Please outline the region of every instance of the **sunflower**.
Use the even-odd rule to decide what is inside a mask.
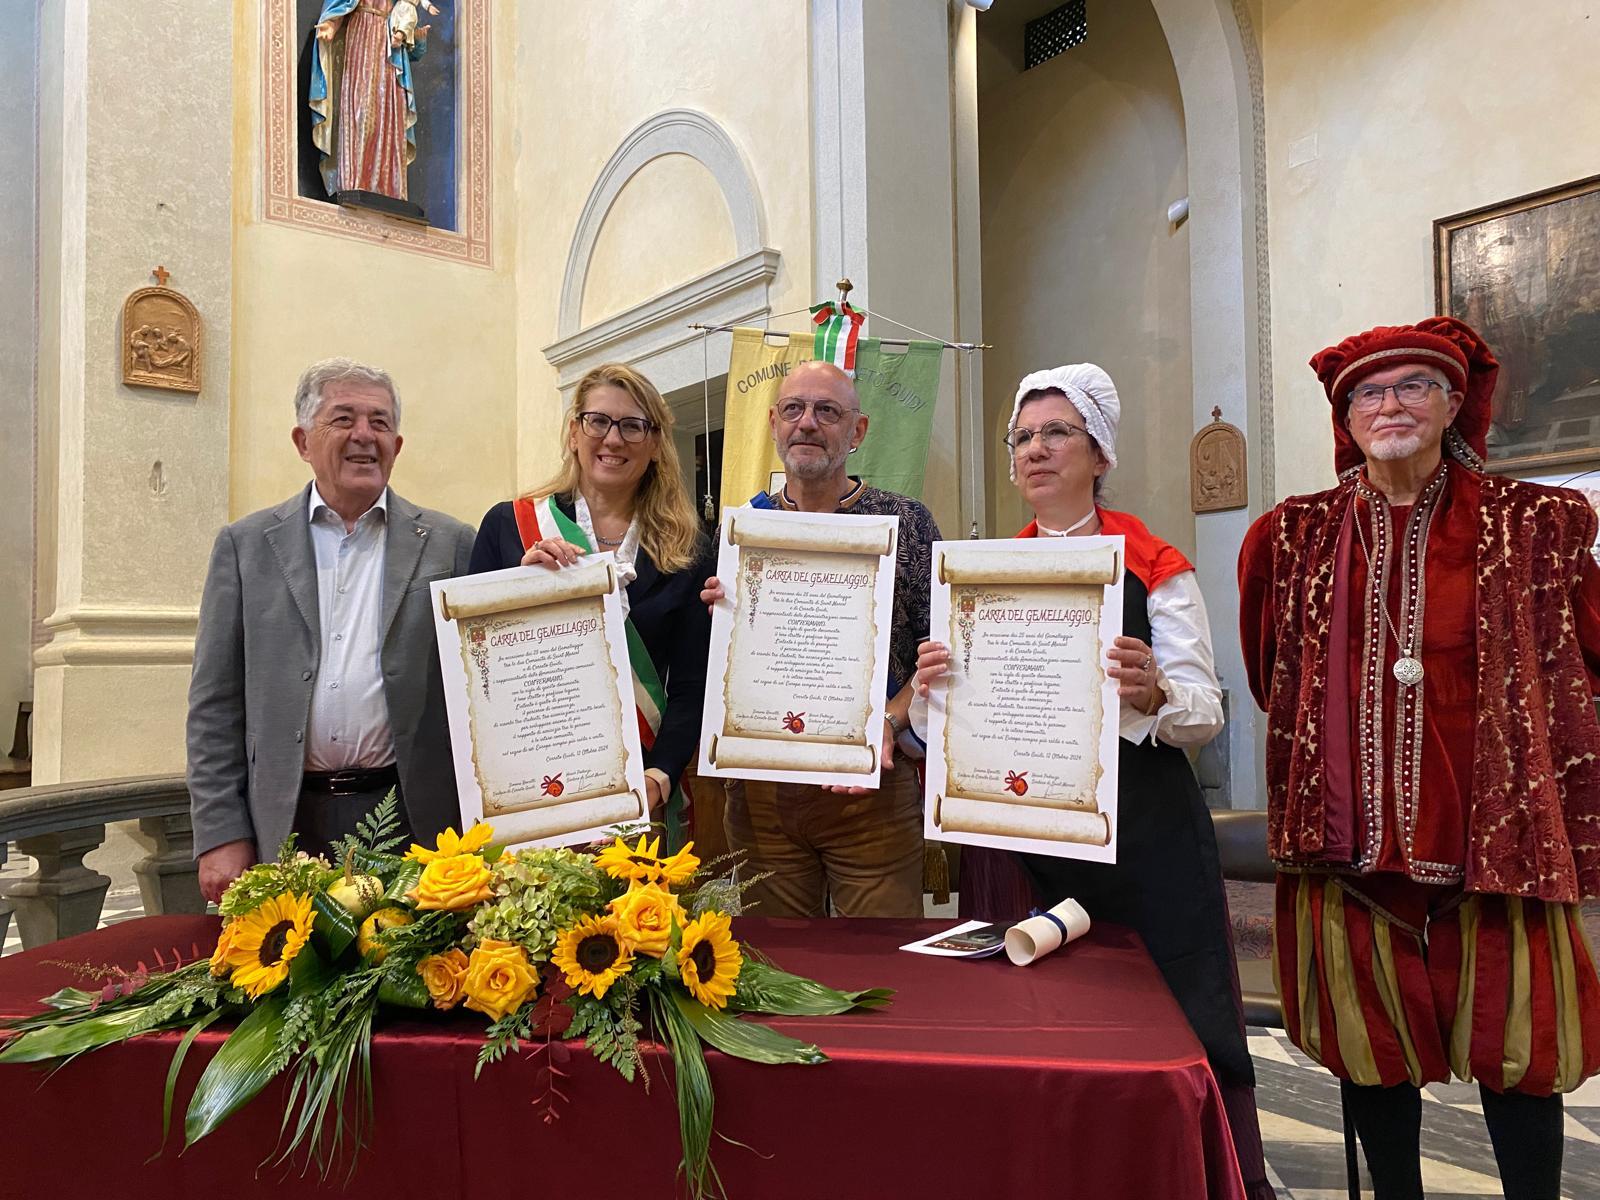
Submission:
[[[254,1000],[277,988],[288,975],[290,964],[304,946],[311,932],[313,917],[312,900],[309,894],[300,896],[284,893],[267,900],[251,912],[237,917],[227,927],[225,960],[232,969],[231,983],[243,990]]]
[[[465,835],[458,835],[449,827],[439,834],[436,840],[436,849],[429,849],[414,843],[404,857],[421,863],[425,865],[437,859],[477,853],[489,844],[493,836],[492,825],[478,821]]]
[[[231,969],[229,956],[232,951],[237,922],[229,921],[222,926],[217,943],[210,961],[210,971],[213,976],[220,977],[228,975]]]
[[[701,1003],[714,1008],[724,1008],[734,992],[734,983],[740,973],[742,957],[738,942],[731,937],[729,916],[707,911],[684,927],[677,961],[680,977],[687,990]]]
[[[618,919],[613,915],[587,918],[559,936],[550,961],[564,973],[565,981],[580,992],[601,999],[618,977],[632,969],[633,947],[620,934]]]
[[[618,838],[596,857],[596,865],[616,879],[642,884],[675,885],[688,881],[699,868],[700,860],[692,854],[692,841],[679,851],[664,858],[659,855],[660,837],[650,841],[646,835],[641,834],[636,845],[630,848],[624,839]]]

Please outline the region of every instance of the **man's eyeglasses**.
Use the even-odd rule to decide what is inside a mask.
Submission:
[[[1433,379],[1419,376],[1405,379],[1390,385],[1364,384],[1353,389],[1348,396],[1351,407],[1361,413],[1371,413],[1381,408],[1386,393],[1392,391],[1400,404],[1407,407],[1420,407],[1427,402],[1433,389],[1443,386]]]
[[[856,413],[858,409],[846,407],[830,400],[809,401],[797,399],[788,399],[779,402],[776,406],[777,413],[781,420],[788,424],[798,423],[809,406],[817,423],[826,426],[836,425],[847,413]]]
[[[1066,445],[1068,441],[1077,436],[1088,437],[1087,431],[1064,421],[1049,421],[1039,430],[1018,426],[1008,431],[1004,439],[1014,455],[1027,449],[1036,436],[1042,445],[1047,451],[1055,451]]]
[[[635,444],[642,442],[657,429],[655,423],[641,417],[628,417],[617,419],[605,413],[592,411],[585,411],[578,414],[579,425],[586,435],[597,440],[604,439],[615,425],[624,443]]]

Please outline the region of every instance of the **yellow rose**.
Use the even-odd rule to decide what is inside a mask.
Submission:
[[[462,1002],[463,984],[469,961],[467,956],[460,948],[453,948],[446,953],[426,956],[418,962],[417,969],[435,1007],[441,1010],[449,1010]]]
[[[417,884],[407,895],[415,902],[418,909],[456,911],[472,907],[489,899],[491,872],[480,857],[471,854],[435,859],[425,866]]]
[[[538,987],[538,976],[521,947],[515,944],[486,938],[472,952],[461,984],[465,1006],[497,1020],[514,1011],[533,996]]]
[[[610,909],[617,917],[619,934],[640,954],[659,958],[667,951],[674,917],[681,928],[689,920],[678,900],[665,890],[654,885],[636,885],[629,891],[611,902]]]

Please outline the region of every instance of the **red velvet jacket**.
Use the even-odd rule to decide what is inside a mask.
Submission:
[[[1475,717],[1466,821],[1465,888],[1566,903],[1600,895],[1600,727],[1591,701],[1600,675],[1600,618],[1591,592],[1600,579],[1590,555],[1597,519],[1585,501],[1572,492],[1481,475],[1450,464],[1455,503],[1476,507],[1476,576],[1469,589],[1431,590],[1427,607],[1450,602],[1450,592],[1475,607]],[[1327,835],[1339,825],[1331,808],[1352,798],[1329,794],[1324,723],[1335,563],[1341,527],[1356,488],[1353,478],[1330,491],[1289,499],[1257,521],[1246,537],[1240,561],[1242,644],[1253,693],[1268,715],[1267,773],[1270,852],[1281,867],[1370,872],[1378,863]]]

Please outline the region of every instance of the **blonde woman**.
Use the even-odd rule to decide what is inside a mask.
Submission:
[[[473,573],[526,564],[561,569],[591,552],[613,551],[628,581],[623,606],[645,652],[632,654],[637,694],[643,693],[639,710],[650,806],[666,824],[669,844],[680,845],[684,837],[684,804],[678,781],[694,754],[700,727],[710,626],[709,613],[699,599],[700,584],[713,569],[709,546],[688,494],[671,434],[673,415],[650,380],[624,364],[604,364],[589,371],[579,383],[566,418],[562,462],[554,478],[527,496],[493,506],[480,525],[470,564]]]

